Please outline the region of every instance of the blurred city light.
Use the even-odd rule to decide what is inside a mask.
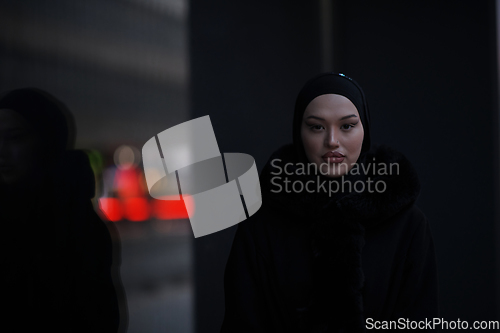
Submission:
[[[99,206],[104,215],[103,218],[113,222],[124,220],[136,222],[146,221],[152,218],[160,220],[168,220],[185,219],[189,218],[188,211],[194,211],[194,206],[189,195],[182,195],[179,201],[177,196],[164,196],[159,200],[154,199],[149,196],[146,186],[144,175],[139,166],[141,159],[139,150],[133,146],[123,145],[114,150],[113,159],[115,165],[108,168],[107,172],[103,172],[103,181],[105,189],[103,194],[99,201]],[[95,164],[99,163],[99,153],[93,152],[93,160]]]

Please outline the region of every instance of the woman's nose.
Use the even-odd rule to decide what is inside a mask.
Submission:
[[[325,145],[328,147],[337,147],[339,146],[339,142],[337,137],[335,131],[331,130],[329,132],[328,130],[327,136],[325,140]]]

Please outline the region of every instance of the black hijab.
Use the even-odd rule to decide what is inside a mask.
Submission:
[[[52,177],[60,172],[55,169],[64,156],[66,151],[74,146],[75,132],[74,118],[66,106],[60,101],[52,95],[45,91],[35,88],[20,88],[5,93],[0,96],[0,109],[9,109],[21,115],[26,121],[37,138],[37,147],[35,151],[35,159],[36,163],[30,172],[20,183],[11,185],[4,184],[0,184],[0,194],[8,193],[8,196],[15,194],[20,191],[25,192],[26,186],[31,192],[41,187],[41,183],[47,182],[48,175]]]
[[[57,160],[67,148],[72,148],[74,141],[74,125],[72,117],[69,111],[63,103],[45,91],[35,88],[21,88],[5,93],[0,99],[0,109],[9,109],[15,111],[25,118],[43,143],[44,156]]]
[[[301,127],[303,115],[307,107],[312,100],[321,95],[328,94],[336,94],[341,95],[349,99],[355,106],[360,116],[364,132],[364,136],[361,153],[360,157],[369,150],[371,145],[370,128],[370,120],[368,108],[362,88],[351,78],[343,74],[331,73],[330,72],[321,74],[309,80],[303,87],[297,96],[293,121],[293,143],[298,155],[299,161],[305,163],[308,161],[306,157],[301,138]]]
[[[35,162],[30,171],[21,181],[15,184],[0,183],[0,197],[2,201],[2,206],[11,208],[10,216],[6,211],[0,215],[13,217],[26,216],[26,214],[18,214],[19,206],[24,201],[20,198],[38,198],[37,202],[41,205],[42,198],[47,198],[49,191],[48,183],[53,185],[53,179],[61,173],[59,165],[65,154],[67,148],[71,148],[74,142],[74,123],[72,115],[63,103],[47,92],[36,88],[20,88],[5,93],[0,96],[0,109],[9,109],[21,115],[26,121],[37,138],[37,146],[34,152]],[[32,204],[28,207],[33,210],[34,206]]]

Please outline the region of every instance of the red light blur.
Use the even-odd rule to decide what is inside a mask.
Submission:
[[[124,216],[127,220],[136,222],[140,221],[144,221],[150,218],[150,209],[149,204],[146,198],[140,197],[136,197],[134,198],[127,198],[123,199]]]
[[[108,220],[114,222],[121,220],[123,218],[121,204],[119,200],[115,198],[100,198],[99,201],[99,205],[101,210],[105,216],[104,217]]]
[[[136,168],[130,168],[128,169],[117,169],[115,177],[115,187],[117,191],[119,197],[123,198],[132,197],[137,197],[144,196],[145,194],[143,182],[142,175],[140,170]]]
[[[188,219],[188,212],[187,212],[184,200],[174,200],[170,197],[166,196],[161,200],[153,200],[152,205],[153,215],[158,219],[168,220],[173,219]]]

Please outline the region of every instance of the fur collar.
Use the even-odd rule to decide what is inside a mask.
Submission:
[[[416,173],[411,164],[402,154],[384,145],[376,146],[359,158],[357,170],[353,169],[341,179],[332,179],[321,176],[304,174],[297,163],[294,147],[288,144],[275,152],[262,171],[260,180],[264,202],[276,209],[282,209],[294,216],[295,223],[306,223],[312,230],[311,250],[315,258],[313,271],[315,286],[308,306],[295,309],[300,329],[304,332],[365,332],[362,292],[364,277],[361,262],[361,254],[364,244],[365,228],[374,228],[414,202],[419,194],[420,186]],[[341,185],[342,181],[349,181],[352,185],[357,182],[364,182],[365,190],[358,189],[332,192],[328,188],[330,181],[334,190]],[[316,191],[307,191],[298,184],[294,192],[293,182],[314,184]],[[370,192],[368,186],[370,180],[372,185],[379,183],[378,191],[372,187]],[[286,178],[291,188],[284,188]],[[326,181],[328,192],[322,190]],[[282,184],[281,192],[276,184]],[[394,169],[387,169],[392,165]]]

